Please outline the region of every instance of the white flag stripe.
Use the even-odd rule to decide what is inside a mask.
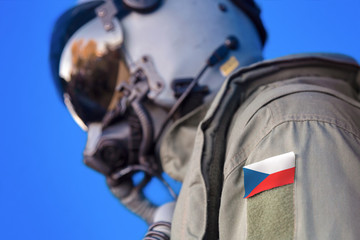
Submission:
[[[268,158],[259,162],[245,166],[244,168],[268,174],[270,174],[284,170],[295,167],[295,156],[294,152],[291,152],[287,153]]]

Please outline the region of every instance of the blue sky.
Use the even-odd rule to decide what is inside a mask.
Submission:
[[[0,73],[2,86],[0,97],[2,112],[0,122],[2,137],[0,141],[1,158],[0,179],[0,239],[105,239],[141,239],[148,226],[121,206],[108,190],[102,176],[82,164],[82,153],[87,135],[76,125],[59,99],[53,85],[49,70],[48,55],[50,32],[55,19],[66,9],[75,4],[76,0],[0,0],[0,29],[2,33],[0,39]],[[262,16],[269,33],[269,40],[264,52],[266,59],[302,52],[337,52],[350,55],[360,62],[360,29],[358,16],[360,8],[360,2],[356,0],[337,1],[333,0],[258,0],[263,12]],[[163,188],[153,187],[152,192],[164,192]],[[160,198],[164,199],[168,198],[164,193]]]

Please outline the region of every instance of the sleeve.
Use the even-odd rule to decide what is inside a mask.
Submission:
[[[360,234],[360,154],[359,135],[335,121],[315,120],[295,120],[291,121],[285,121],[271,129],[246,155],[246,159],[241,159],[241,154],[237,155],[234,160],[238,163],[225,177],[222,198],[222,207],[220,211],[220,217],[234,220],[237,227],[234,231],[224,225],[221,227],[226,239],[234,239],[241,235],[247,239],[357,239]],[[266,189],[248,198],[243,198],[245,193],[244,178],[244,167],[289,152],[295,152],[295,173],[293,183],[283,185],[273,188]],[[257,169],[261,173],[270,174],[261,168]],[[259,173],[260,178],[256,183],[263,181]],[[268,167],[273,168],[274,163]]]

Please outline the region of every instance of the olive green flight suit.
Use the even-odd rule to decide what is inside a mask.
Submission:
[[[359,99],[360,67],[353,59],[340,55],[314,54],[312,55],[297,55],[258,63],[240,70],[227,80],[210,106],[203,106],[175,123],[164,138],[161,148],[161,156],[164,169],[169,175],[183,183],[173,219],[171,239],[316,239],[360,239],[360,104]],[[293,183],[263,191],[249,198],[245,198],[243,167],[288,152],[295,152],[295,177]]]

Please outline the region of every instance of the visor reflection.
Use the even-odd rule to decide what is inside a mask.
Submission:
[[[63,80],[64,97],[67,102],[66,104],[70,111],[75,121],[84,129],[84,125],[94,122],[100,122],[106,113],[115,104],[111,102],[117,102],[121,96],[114,94],[116,86],[123,81],[127,81],[129,77],[129,71],[121,50],[122,38],[122,32],[119,24],[115,25],[114,31],[106,32],[98,19],[94,19],[77,32],[68,43],[64,50],[60,64],[60,76]]]

